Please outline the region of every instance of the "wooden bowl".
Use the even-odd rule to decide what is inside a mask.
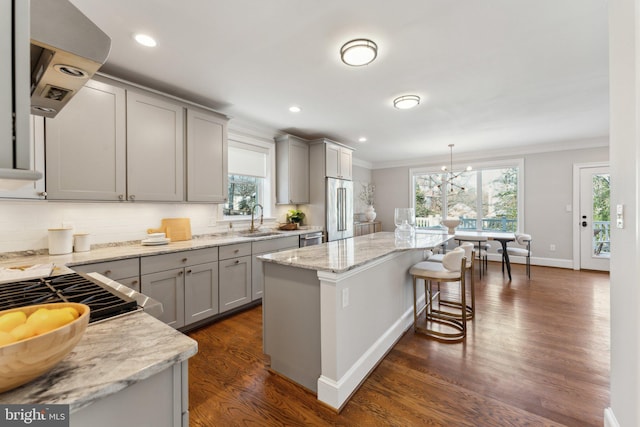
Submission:
[[[28,316],[41,307],[52,309],[66,307],[73,307],[80,313],[79,317],[70,323],[43,334],[0,347],[0,393],[15,388],[32,380],[49,371],[69,353],[81,339],[88,325],[90,308],[86,305],[75,303],[53,303],[28,306],[0,311],[0,315],[16,311],[23,311]]]

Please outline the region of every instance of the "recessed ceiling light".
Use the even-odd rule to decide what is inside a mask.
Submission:
[[[140,44],[147,47],[154,47],[158,44],[157,43],[154,38],[148,35],[139,33],[134,36],[134,39]]]
[[[367,138],[365,137],[361,137],[357,140],[362,143],[363,143],[367,141]]]
[[[377,57],[377,45],[373,41],[366,39],[354,39],[344,44],[340,51],[341,58],[344,63],[351,66],[362,66],[370,63]]]
[[[416,95],[405,95],[397,98],[393,100],[393,104],[395,108],[402,109],[410,109],[416,107],[420,102],[420,97]]]
[[[301,108],[297,106],[291,106],[289,109],[290,112],[297,113],[301,111]]]

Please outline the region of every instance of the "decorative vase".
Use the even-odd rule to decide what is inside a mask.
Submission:
[[[371,222],[375,220],[376,217],[376,213],[374,208],[373,205],[368,205],[365,210],[365,216],[367,220],[367,221]]]
[[[441,221],[441,224],[448,228],[448,234],[455,234],[455,229],[460,223],[461,222],[459,218],[448,218],[446,219]]]

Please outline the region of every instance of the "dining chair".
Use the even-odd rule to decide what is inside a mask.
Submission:
[[[520,256],[525,257],[526,261],[526,273],[529,279],[531,278],[530,260],[531,256],[531,243],[532,239],[531,235],[527,234],[519,233],[515,233],[515,239],[516,243],[525,247],[515,247],[507,246],[507,253],[511,256]],[[498,253],[502,253],[502,247],[497,250]],[[504,272],[504,257],[502,263],[502,269]]]
[[[460,307],[467,308],[465,288],[466,264],[465,250],[459,247],[446,254],[440,262],[423,261],[414,265],[410,270],[413,280],[414,324],[415,333],[420,333],[443,342],[458,342],[465,339],[467,328],[467,310],[463,309],[458,313],[453,313],[440,307],[440,294],[439,287],[441,283],[459,283],[459,300]],[[422,307],[418,308],[417,281],[424,280],[424,288],[425,302]],[[425,311],[426,323],[424,327],[418,325],[419,316]],[[438,287],[436,291],[433,286],[433,282],[438,282]]]

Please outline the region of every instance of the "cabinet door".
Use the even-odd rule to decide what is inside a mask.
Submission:
[[[304,204],[309,203],[309,148],[307,144],[302,142],[292,141],[290,145],[289,156],[290,170],[289,179],[289,203],[294,204]]]
[[[143,95],[135,92],[127,91],[127,184],[129,200],[160,201],[184,201],[184,111],[183,107],[167,100]]]
[[[46,119],[46,190],[48,199],[77,200],[119,200],[125,198],[126,188],[126,136],[125,93],[123,89],[96,81],[89,81],[54,119]]]
[[[219,304],[221,313],[248,303],[252,301],[251,290],[251,256],[243,256],[243,257],[228,259],[219,262],[219,294],[220,302]]]
[[[340,173],[339,169],[340,165],[340,147],[330,144],[326,144],[325,148],[326,164],[326,176],[329,177],[340,178]]]
[[[30,118],[30,134],[31,152],[32,152],[30,169],[44,172],[45,168],[44,152],[45,148],[44,123],[44,117],[36,116],[31,115]],[[0,198],[6,198],[35,199],[44,199],[45,195],[45,180],[44,175],[41,179],[15,190],[0,191]]]
[[[209,263],[196,265],[185,268],[185,325],[211,317],[219,312],[218,293],[218,262]]]
[[[175,328],[179,328],[185,325],[184,306],[184,270],[180,268],[141,276],[141,289],[142,293],[162,303],[163,305],[163,314],[158,318],[162,321]]]
[[[348,149],[344,148],[340,148],[340,154],[339,161],[340,159],[339,170],[339,174],[342,179],[352,180],[352,151]]]
[[[226,201],[228,175],[227,174],[227,120],[210,113],[189,109],[187,113],[187,200],[202,202],[222,202]]]

